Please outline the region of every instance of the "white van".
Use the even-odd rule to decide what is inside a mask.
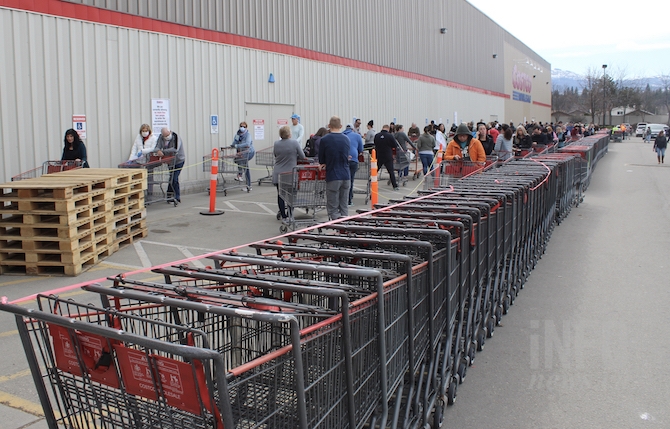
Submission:
[[[636,129],[635,134],[636,137],[643,137],[645,130],[646,132],[647,123],[643,122],[639,122]]]

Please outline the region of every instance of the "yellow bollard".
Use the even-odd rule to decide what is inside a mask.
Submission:
[[[378,192],[377,163],[376,152],[374,149],[371,151],[370,166],[371,193],[371,208],[374,208],[378,201]]]

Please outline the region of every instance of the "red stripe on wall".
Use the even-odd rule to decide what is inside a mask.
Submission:
[[[510,95],[410,72],[332,55],[293,46],[233,34],[201,29],[123,13],[102,9],[87,5],[65,2],[58,0],[0,0],[0,7],[10,8],[14,9],[120,27],[149,31],[183,37],[265,51],[312,60],[395,76],[477,93],[509,99]],[[547,104],[532,102],[541,106],[552,107]]]
[[[552,106],[548,104],[535,101],[533,101],[532,104],[537,105],[544,107],[546,107],[551,108]]]

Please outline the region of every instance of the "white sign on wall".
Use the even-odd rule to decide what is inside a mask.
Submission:
[[[72,118],[73,128],[78,134],[81,140],[86,140],[86,115],[73,115]]]
[[[253,120],[254,130],[254,140],[264,140],[264,119],[255,119]]]
[[[170,103],[169,99],[152,99],[152,129],[154,134],[159,134],[162,128],[166,127],[166,128],[170,129]]]

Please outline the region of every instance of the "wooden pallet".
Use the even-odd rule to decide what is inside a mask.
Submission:
[[[45,175],[38,178],[4,184],[0,184],[0,273],[10,273],[34,275],[76,275],[124,246],[147,236],[146,217],[144,194],[147,183],[147,170],[101,169],[79,169]]]

